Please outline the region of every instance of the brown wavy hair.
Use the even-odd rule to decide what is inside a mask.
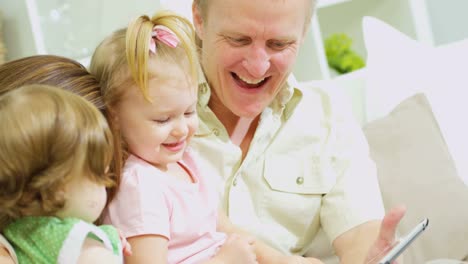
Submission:
[[[108,118],[108,113],[107,108],[101,95],[101,87],[98,81],[83,65],[76,61],[65,57],[50,55],[37,55],[22,58],[8,62],[0,66],[0,95],[22,86],[32,84],[38,84],[55,86],[81,96],[90,102],[102,112],[108,120],[109,126],[113,132],[115,125],[112,119]],[[120,178],[122,167],[122,156],[120,148],[115,148],[110,170],[114,176],[115,186],[108,190],[108,203],[112,200],[120,183]],[[114,137],[114,146],[120,145],[119,137]]]
[[[66,201],[62,190],[70,180],[76,177],[86,177],[95,182],[109,187],[115,185],[114,178],[107,173],[107,169],[113,157],[113,143],[112,134],[104,117],[93,104],[77,95],[59,88],[42,85],[27,85],[10,91],[0,96],[0,119],[2,124],[0,128],[0,184],[2,191],[0,195],[0,231],[11,221],[26,216],[36,216],[53,215],[65,205]]]

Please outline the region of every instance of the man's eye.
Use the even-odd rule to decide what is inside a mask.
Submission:
[[[249,44],[249,39],[245,38],[238,38],[228,37],[229,42],[234,45],[239,46]]]
[[[276,41],[272,41],[268,43],[268,46],[273,49],[278,50],[282,50],[289,46],[290,42]]]

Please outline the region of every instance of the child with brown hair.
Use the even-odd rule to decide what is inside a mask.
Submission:
[[[106,187],[116,184],[107,172],[113,155],[112,135],[104,117],[91,103],[79,96],[55,87],[39,85],[30,85],[14,89],[0,96],[0,119],[2,123],[0,131],[0,187],[3,191],[0,195],[0,230],[13,246],[18,257],[19,263],[122,263],[122,246],[117,230],[111,226],[98,227],[92,224],[100,215],[106,203]]]
[[[34,55],[10,61],[0,66],[0,95],[23,86],[32,84],[51,85],[74,93],[84,98],[90,102],[102,112],[106,117],[108,114],[100,92],[101,88],[97,79],[80,63],[72,59],[61,56],[51,55]],[[121,153],[120,148],[114,148],[113,157],[110,168],[115,186],[108,189],[108,201],[112,200],[116,189],[119,184],[122,164],[121,163]],[[111,130],[114,125],[111,119],[107,120]],[[119,145],[120,141],[114,143],[114,145]],[[114,137],[115,141],[119,137]]]
[[[58,88],[72,92],[84,98],[90,102],[96,107],[105,115],[108,115],[101,96],[99,83],[94,76],[90,74],[86,68],[78,62],[65,57],[53,55],[35,55],[13,60],[0,65],[0,95],[26,85],[37,84],[56,86]],[[115,185],[108,189],[108,201],[112,199],[116,187],[118,186],[121,166],[121,155],[120,148],[114,148],[113,159],[109,170],[112,174]],[[5,264],[18,263],[15,252],[8,242],[0,234],[0,263]],[[112,120],[108,120],[109,125],[112,131]]]

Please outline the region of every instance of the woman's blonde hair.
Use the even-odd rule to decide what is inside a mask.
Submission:
[[[0,128],[0,183],[2,191],[0,195],[0,231],[12,220],[26,216],[33,216],[52,215],[65,206],[65,200],[63,193],[63,188],[73,177],[86,177],[97,183],[109,186],[115,185],[114,178],[107,173],[107,169],[112,159],[113,147],[112,134],[104,117],[93,104],[77,95],[59,88],[42,85],[28,85],[13,90],[0,96],[0,119],[2,124]]]
[[[150,18],[145,15],[140,16],[130,22],[128,27],[116,31],[101,42],[96,49],[91,60],[90,71],[99,80],[104,101],[112,114],[113,110],[121,100],[128,88],[136,85],[147,101],[151,102],[148,90],[148,80],[158,74],[164,74],[164,69],[158,69],[156,73],[150,71],[149,61],[162,61],[181,66],[188,75],[180,78],[190,78],[196,87],[199,65],[194,40],[194,30],[190,21],[170,11],[160,11]],[[156,53],[150,53],[150,44],[153,28],[157,25],[166,26],[176,35],[180,42],[178,46],[174,48],[156,40]],[[117,128],[113,130],[114,136],[119,138],[123,153],[122,157],[124,161],[127,155],[125,144],[120,134],[120,130]]]
[[[74,93],[81,96],[96,106],[105,115],[108,120],[109,125],[113,132],[115,125],[112,118],[108,118],[108,112],[101,94],[101,88],[98,80],[83,65],[76,61],[65,57],[50,55],[35,55],[14,60],[6,63],[0,66],[0,95],[7,92],[25,85],[34,84],[38,84],[54,86]],[[110,202],[115,195],[118,184],[119,186],[122,167],[122,153],[117,147],[113,155],[113,159],[110,167],[110,171],[115,178],[116,186],[108,189],[108,202]],[[120,144],[118,138],[114,136],[114,145]]]

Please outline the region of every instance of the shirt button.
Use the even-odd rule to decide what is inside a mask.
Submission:
[[[217,128],[213,128],[215,129],[212,129],[213,134],[217,136],[219,136],[220,133],[218,129]]]
[[[298,185],[302,185],[304,182],[304,178],[302,177],[297,177],[296,182]]]
[[[201,86],[200,91],[202,94],[208,93],[207,92],[208,88],[206,87],[208,86],[205,85]]]
[[[236,186],[237,184],[237,178],[234,179],[232,184],[234,185],[232,186]]]

